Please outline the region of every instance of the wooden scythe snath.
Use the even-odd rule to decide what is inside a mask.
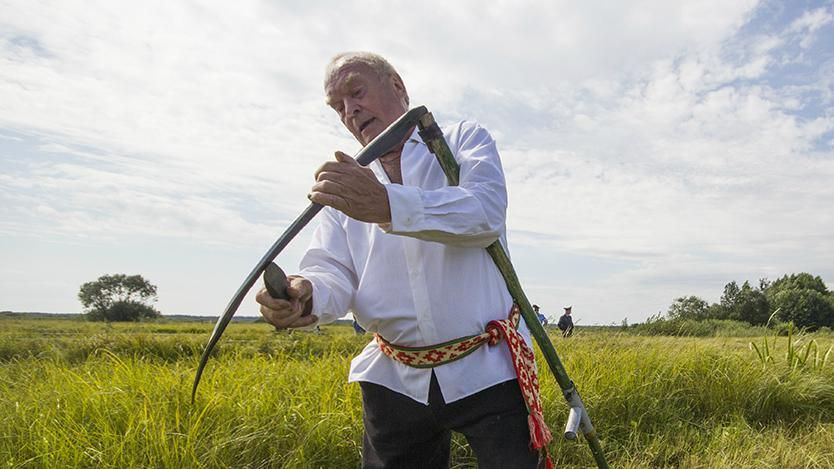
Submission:
[[[565,438],[572,440],[576,439],[577,430],[581,430],[589,445],[595,460],[599,468],[608,468],[604,453],[597,435],[577,390],[564,368],[549,337],[540,322],[522,288],[508,255],[498,239],[486,248],[505,280],[509,291],[515,302],[520,307],[523,319],[538,345],[562,392],[571,409],[564,434]],[[460,168],[431,113],[425,113],[418,122],[420,136],[437,159],[447,178],[449,185],[459,185]]]

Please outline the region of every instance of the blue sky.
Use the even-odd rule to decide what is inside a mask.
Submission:
[[[665,309],[677,296],[696,295],[717,302],[725,283],[810,271],[834,287],[834,107],[834,3],[830,1],[604,1],[424,2],[404,8],[392,2],[198,2],[22,1],[0,1],[0,310],[79,312],[78,286],[107,273],[141,274],[159,286],[159,309],[167,313],[218,315],[256,261],[305,205],[314,170],[337,149],[355,153],[359,148],[323,102],[322,73],[328,58],[343,50],[371,50],[385,55],[402,74],[414,104],[425,104],[442,124],[465,119],[478,120],[494,134],[502,154],[510,199],[508,224],[511,255],[530,298],[552,316],[571,303],[579,324],[636,322]],[[277,261],[292,272],[309,240],[310,228]],[[238,314],[258,314],[250,297]]]

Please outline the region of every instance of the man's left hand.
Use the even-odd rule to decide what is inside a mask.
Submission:
[[[372,170],[358,164],[354,159],[342,152],[335,152],[335,161],[331,161],[324,164],[318,169],[315,175],[317,181],[312,188],[308,198],[313,202],[332,207],[357,220],[372,223],[387,223],[391,221],[390,208],[387,192],[383,184],[378,181]]]

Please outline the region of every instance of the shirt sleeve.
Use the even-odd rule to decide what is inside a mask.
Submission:
[[[507,197],[503,170],[495,142],[487,130],[475,124],[461,124],[458,132],[451,132],[458,137],[448,142],[460,167],[460,181],[458,186],[447,186],[433,190],[426,190],[419,187],[390,184],[386,185],[391,211],[392,220],[390,224],[380,225],[383,230],[390,233],[464,247],[486,247],[499,238],[505,229]]]
[[[309,248],[301,260],[299,274],[310,281],[313,287],[313,306],[312,313],[318,317],[318,323],[323,324],[335,321],[346,314],[351,303],[358,284],[357,276],[353,268],[354,264],[348,247],[346,232],[335,211],[326,206],[322,211],[319,224],[315,231]]]

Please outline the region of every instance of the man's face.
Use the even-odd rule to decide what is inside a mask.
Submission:
[[[371,141],[408,109],[406,102],[406,90],[399,76],[381,77],[371,68],[364,64],[351,64],[339,68],[330,78],[325,86],[328,104],[338,113],[343,124],[359,142],[365,145]]]

